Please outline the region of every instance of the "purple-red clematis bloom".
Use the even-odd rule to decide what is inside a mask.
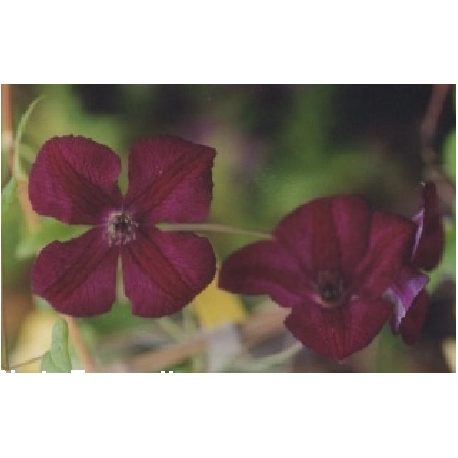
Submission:
[[[402,297],[407,302],[406,285],[413,288],[408,308],[421,292],[420,307],[423,303],[423,289],[428,277],[420,273],[414,264],[410,264],[414,247],[417,227],[414,222],[397,215],[371,210],[362,198],[357,196],[344,195],[320,198],[301,206],[281,220],[273,232],[272,240],[256,242],[240,249],[228,257],[222,265],[219,278],[220,287],[232,292],[244,294],[267,294],[281,306],[291,308],[291,312],[285,320],[285,325],[297,339],[317,353],[340,360],[368,345],[394,313],[393,298],[399,291],[389,294],[396,284],[403,290]],[[422,238],[417,238],[418,246],[422,245]]]
[[[212,197],[212,169],[215,153],[214,149],[169,136],[157,136],[132,145],[128,159],[128,189],[126,195],[122,195],[117,183],[121,168],[120,158],[108,147],[82,137],[66,136],[48,140],[42,147],[31,170],[29,185],[29,195],[34,210],[41,215],[53,217],[67,224],[92,225],[90,229],[79,237],[63,243],[56,241],[48,245],[39,253],[32,270],[32,292],[47,300],[57,311],[74,316],[90,316],[108,312],[115,300],[116,277],[119,255],[121,259],[125,294],[132,303],[132,313],[144,317],[159,317],[179,311],[210,283],[215,273],[215,256],[208,240],[191,233],[161,231],[155,225],[160,222],[199,222],[207,217]]]
[[[422,193],[423,205],[417,214],[412,218],[417,226],[414,244],[411,255],[402,269],[395,282],[384,294],[394,303],[394,312],[391,322],[392,331],[396,334],[400,334],[405,343],[412,344],[416,342],[420,336],[422,328],[428,309],[428,294],[424,287],[428,281],[427,275],[421,273],[420,269],[430,271],[439,264],[444,248],[444,232],[440,213],[436,188],[433,182],[427,182],[422,187]]]

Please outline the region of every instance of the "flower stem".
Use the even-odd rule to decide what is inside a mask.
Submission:
[[[78,325],[76,318],[71,316],[65,315],[65,318],[68,324],[69,330],[70,339],[73,345],[83,367],[86,372],[92,373],[99,372],[95,361],[85,342]]]
[[[9,361],[9,353],[7,337],[6,325],[6,321],[5,317],[6,313],[4,310],[4,302],[3,302],[0,307],[1,307],[1,328],[2,346],[2,350],[4,353],[4,367],[7,372],[11,371],[10,370]]]
[[[266,232],[245,229],[218,224],[208,223],[163,223],[156,225],[159,229],[167,231],[185,231],[208,232],[218,232],[232,234],[245,235],[249,235],[254,236],[265,239],[269,239],[272,238],[271,234]]]
[[[10,367],[10,370],[15,370],[18,368],[23,367],[27,365],[29,365],[42,359],[44,355],[44,354],[30,359],[24,362],[17,364],[14,365]]]

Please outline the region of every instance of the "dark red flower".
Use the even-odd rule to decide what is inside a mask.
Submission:
[[[207,239],[185,232],[164,232],[154,226],[159,222],[197,222],[206,218],[212,198],[212,183],[211,172],[215,153],[214,149],[169,136],[159,136],[135,144],[130,150],[127,194],[123,198],[117,183],[121,168],[120,158],[108,147],[82,137],[67,136],[60,138],[52,138],[43,145],[31,170],[29,185],[29,193],[32,206],[38,214],[53,217],[65,223],[94,226],[81,236],[66,242],[53,242],[42,250],[34,263],[32,271],[32,292],[48,300],[57,311],[74,316],[91,316],[109,311],[115,299],[116,274],[119,256],[121,256],[125,294],[131,301],[133,314],[145,317],[159,317],[176,312],[188,303],[210,283],[215,273],[215,257],[211,246]]]
[[[274,230],[272,240],[257,242],[242,248],[228,257],[222,266],[219,278],[220,287],[232,292],[244,294],[267,294],[280,305],[292,309],[285,321],[286,326],[304,345],[325,356],[342,359],[367,346],[390,318],[393,312],[393,305],[385,296],[388,288],[393,285],[400,274],[404,275],[402,284],[417,281],[417,272],[404,270],[405,260],[409,258],[414,242],[416,225],[412,222],[400,216],[370,210],[362,198],[355,196],[336,196],[320,198],[301,206],[284,218]]]
[[[439,210],[438,199],[435,185],[431,181],[422,185],[422,193],[423,205],[417,214],[412,219],[417,225],[414,246],[410,257],[395,282],[386,292],[385,297],[389,298],[394,305],[394,312],[391,322],[392,329],[395,334],[399,333],[405,343],[412,344],[416,342],[420,336],[423,325],[428,309],[428,295],[424,287],[428,281],[428,276],[422,273],[419,269],[431,270],[439,264],[444,248],[444,234],[441,216]]]

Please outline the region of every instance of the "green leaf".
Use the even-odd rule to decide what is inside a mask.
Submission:
[[[6,185],[2,191],[1,198],[1,212],[2,218],[11,205],[16,195],[17,187],[17,181],[13,176]]]
[[[88,228],[85,226],[69,226],[51,218],[42,217],[40,228],[37,232],[31,233],[27,233],[18,243],[16,251],[16,257],[19,259],[23,259],[35,256],[45,246],[55,240],[66,241],[76,237],[85,232]]]
[[[44,371],[48,373],[70,373],[72,369],[68,346],[68,324],[63,318],[59,318],[53,326],[51,348],[45,354],[42,359],[41,367],[41,371]]]
[[[40,96],[31,103],[24,114],[22,116],[18,125],[16,133],[14,145],[15,157],[13,168],[14,168],[14,174],[19,177],[25,177],[25,174],[21,167],[19,157],[20,147],[22,139],[23,134],[27,123],[33,110],[37,104],[44,96]]]

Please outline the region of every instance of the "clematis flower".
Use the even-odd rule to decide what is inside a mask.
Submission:
[[[362,349],[370,343],[393,314],[393,305],[385,293],[395,282],[402,272],[401,287],[417,282],[418,271],[403,269],[412,252],[415,239],[416,225],[411,221],[400,216],[371,210],[361,197],[345,195],[320,198],[301,206],[281,220],[273,232],[272,240],[256,242],[242,248],[229,256],[222,265],[219,277],[219,287],[232,292],[244,294],[267,294],[281,306],[291,308],[291,312],[285,320],[285,324],[292,334],[306,346],[320,354],[340,360]],[[422,276],[420,282],[421,289],[424,285]]]
[[[29,185],[29,195],[34,210],[41,215],[54,217],[64,223],[93,226],[85,233],[71,241],[50,243],[39,254],[32,268],[32,292],[46,299],[57,311],[74,316],[90,316],[108,312],[115,299],[116,275],[119,256],[121,257],[125,293],[132,304],[132,313],[144,317],[159,317],[179,311],[210,283],[215,273],[215,256],[208,240],[191,233],[161,231],[155,225],[160,221],[178,222],[197,222],[206,218],[212,197],[212,185],[211,171],[215,154],[214,149],[169,136],[159,136],[142,141],[132,146],[128,159],[128,190],[123,198],[117,183],[121,168],[120,158],[108,147],[82,137],[66,136],[48,140],[42,147],[31,170]]]
[[[393,333],[400,334],[405,343],[412,344],[418,341],[428,309],[428,295],[424,287],[428,281],[428,276],[422,273],[420,269],[430,271],[439,264],[444,248],[444,234],[441,216],[439,210],[438,199],[435,185],[431,181],[422,185],[422,194],[423,204],[420,210],[412,219],[417,225],[415,240],[410,259],[406,262],[395,282],[385,293],[385,297],[389,298],[394,305],[394,311],[391,323]]]

